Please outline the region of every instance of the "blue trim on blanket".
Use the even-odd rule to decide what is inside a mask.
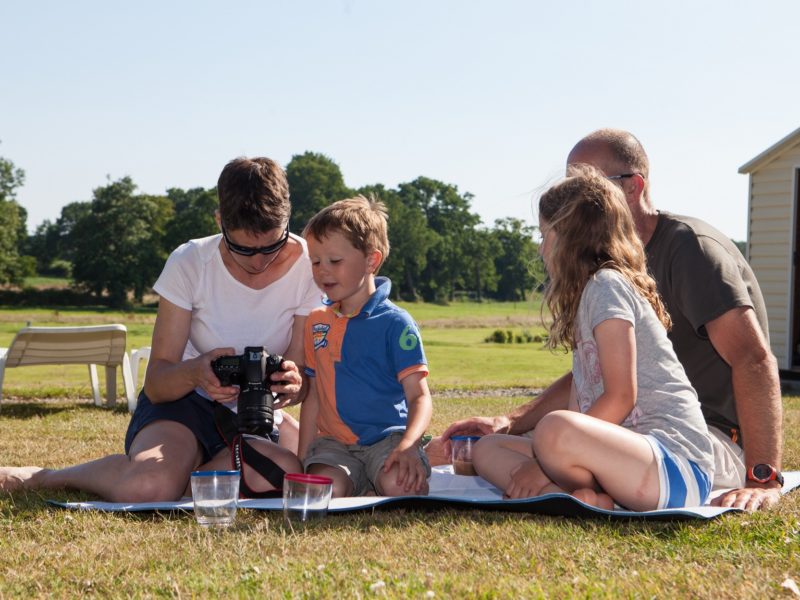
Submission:
[[[449,495],[338,498],[331,500],[328,512],[332,514],[341,514],[386,509],[438,510],[447,509],[481,510],[528,513],[545,515],[616,520],[708,520],[729,512],[744,512],[740,509],[705,506],[676,509],[667,509],[639,512],[619,509],[611,511],[590,506],[569,495],[561,493],[544,495],[533,498],[510,500],[499,499],[495,488],[488,489],[476,481],[475,485],[482,497],[469,497]],[[66,509],[81,510],[96,510],[114,512],[193,512],[192,501],[140,503],[115,503],[98,501],[82,502],[62,502],[47,500],[49,504]],[[239,507],[243,509],[282,511],[282,499],[278,498],[240,500]],[[783,491],[784,495],[800,486],[800,471],[784,472],[785,482]],[[480,478],[459,478],[463,480],[477,480]]]

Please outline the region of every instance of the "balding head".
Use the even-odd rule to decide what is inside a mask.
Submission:
[[[636,137],[627,131],[616,129],[607,128],[598,130],[584,137],[577,143],[568,156],[568,164],[582,163],[591,165],[601,170],[608,176],[619,175],[625,173],[640,173],[645,181],[644,196],[649,203],[649,161],[642,145]]]

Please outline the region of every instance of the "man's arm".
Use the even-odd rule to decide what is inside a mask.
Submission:
[[[533,430],[543,416],[555,410],[568,409],[570,390],[572,383],[572,373],[568,372],[550,385],[531,401],[513,410],[505,417],[508,423],[505,431],[498,431],[498,433],[506,433],[514,435],[520,435]]]
[[[733,388],[737,414],[744,444],[745,465],[748,470],[755,464],[768,463],[780,470],[782,458],[782,402],[777,363],[761,331],[753,309],[748,307],[739,307],[730,310],[705,325],[711,342],[715,349],[731,368]],[[780,486],[775,481],[764,484],[748,481],[745,489],[732,491],[721,498],[720,505],[753,510],[770,506],[780,499]]]
[[[486,435],[494,433],[505,433],[513,435],[520,435],[532,430],[544,415],[555,410],[568,408],[572,376],[571,371],[557,380],[531,401],[518,407],[506,415],[491,417],[472,417],[454,422],[438,437],[433,438],[425,448],[432,466],[450,464],[450,438],[455,435]]]

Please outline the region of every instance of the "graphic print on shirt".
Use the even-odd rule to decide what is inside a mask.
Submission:
[[[327,347],[328,344],[327,340],[327,336],[330,329],[330,325],[325,323],[316,323],[312,325],[312,337],[314,346],[314,350],[316,350]]]
[[[580,358],[579,363],[581,371],[578,375],[578,379],[576,387],[578,405],[581,413],[586,413],[603,391],[602,376],[596,342],[592,339],[584,340],[579,340],[574,351]]]
[[[576,388],[578,405],[581,413],[586,413],[604,391],[601,368],[597,346],[594,338],[584,341],[578,341],[575,352],[580,358],[579,362],[581,369],[581,373],[577,375]],[[634,405],[633,410],[626,417],[621,425],[625,427],[632,428],[636,426],[640,412],[638,405]]]
[[[399,345],[402,350],[409,351],[414,350],[418,344],[418,336],[412,325],[407,325],[401,334],[399,340]]]

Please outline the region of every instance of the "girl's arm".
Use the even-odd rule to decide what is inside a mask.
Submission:
[[[318,431],[317,423],[319,411],[319,397],[316,390],[315,379],[307,377],[303,380],[308,382],[308,391],[305,399],[301,406],[300,415],[298,457],[302,463],[307,453],[308,448],[316,436]]]
[[[609,319],[597,325],[594,331],[604,390],[602,394],[587,412],[588,415],[616,424],[621,424],[634,408],[637,396],[636,345],[633,325],[628,321],[621,319]]]
[[[154,403],[173,401],[182,397],[198,387],[204,389],[212,399],[223,402],[235,399],[239,389],[235,386],[221,387],[218,379],[211,369],[211,361],[219,356],[235,354],[233,348],[218,348],[192,359],[183,361],[183,353],[188,340],[191,322],[191,311],[181,308],[162,297],[159,301],[158,313],[154,327],[151,348],[151,354],[147,369],[144,386],[148,398]]]

